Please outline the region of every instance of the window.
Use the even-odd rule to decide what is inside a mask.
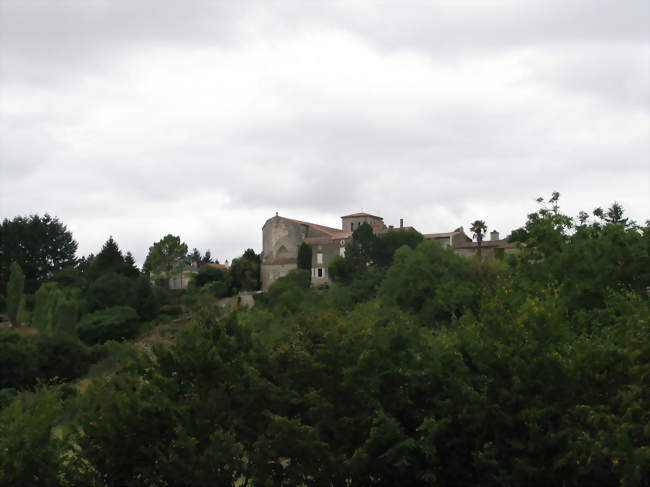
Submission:
[[[317,271],[317,277],[323,277],[324,273],[324,269],[322,268],[318,268]]]
[[[323,264],[323,254],[321,253],[317,253],[317,264]]]
[[[350,230],[353,231],[354,229],[354,223],[352,223],[354,222],[350,223]]]

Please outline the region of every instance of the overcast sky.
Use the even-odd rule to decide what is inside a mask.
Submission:
[[[341,215],[361,211],[383,216],[387,224],[399,224],[399,218],[424,233],[448,231],[480,218],[503,235],[524,223],[527,214],[536,208],[535,198],[560,190],[562,207],[570,214],[619,201],[637,222],[650,218],[650,93],[649,4],[646,0],[582,1],[312,1],[57,1],[0,0],[0,218],[47,212],[65,222],[79,244],[79,256],[98,251],[110,234],[142,264],[151,243],[170,233],[222,260],[236,258],[247,246],[261,252],[262,224],[276,214],[338,227]]]

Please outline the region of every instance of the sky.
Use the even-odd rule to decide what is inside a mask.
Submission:
[[[142,264],[150,246],[167,234],[179,235],[190,249],[208,250],[222,261],[241,255],[246,248],[262,251],[262,225],[276,214],[339,228],[341,215],[363,211],[383,217],[387,224],[398,225],[400,218],[423,233],[446,232],[480,219],[503,236],[525,223],[526,215],[537,208],[536,198],[559,190],[561,209],[570,216],[618,201],[638,223],[650,218],[650,3],[636,0],[390,1],[126,1],[0,1],[0,218],[48,213],[66,224],[79,244],[79,256],[98,252],[110,235]]]

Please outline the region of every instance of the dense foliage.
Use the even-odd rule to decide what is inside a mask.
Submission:
[[[0,395],[0,445],[9,453],[0,460],[0,484],[137,486],[164,485],[428,486],[433,485],[523,486],[538,485],[641,486],[650,481],[650,349],[647,294],[649,229],[625,220],[621,210],[598,211],[572,219],[560,211],[556,194],[515,233],[521,251],[499,262],[460,258],[447,248],[397,229],[386,247],[361,228],[345,256],[334,263],[339,278],[327,289],[310,289],[309,271],[300,269],[275,282],[250,311],[225,315],[203,290],[223,281],[213,280],[196,288],[202,298],[193,302],[193,324],[170,343],[135,356],[78,394],[67,395],[63,386],[43,386],[30,393]],[[110,307],[81,319],[80,327],[91,321],[99,327],[115,309]],[[17,351],[0,357],[19,357],[16,335],[9,335],[0,344]],[[43,445],[27,455],[17,445]],[[17,358],[11,369],[19,381],[21,359]]]
[[[52,277],[53,273],[75,263],[75,255],[78,245],[65,225],[46,213],[43,217],[32,215],[28,217],[17,216],[12,220],[4,219],[0,227],[0,289],[4,291],[9,278],[9,269],[12,262],[18,262],[26,277],[25,285],[28,292],[33,292],[38,288],[39,282]]]

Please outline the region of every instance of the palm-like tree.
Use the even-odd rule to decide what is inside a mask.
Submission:
[[[481,220],[475,220],[471,225],[470,230],[473,234],[477,241],[478,245],[478,255],[480,259],[482,255],[482,246],[483,236],[487,230],[487,227],[485,222]]]

